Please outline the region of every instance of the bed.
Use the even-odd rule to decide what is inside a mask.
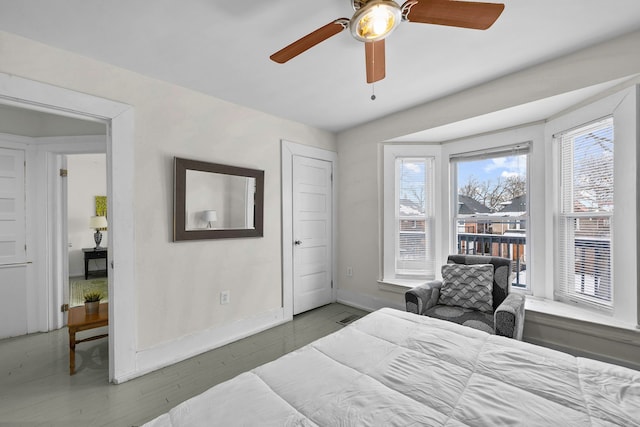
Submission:
[[[149,427],[172,426],[361,426],[464,426],[524,425],[529,426],[640,426],[640,372],[621,367],[571,355],[436,319],[385,308],[368,315],[337,332],[322,338],[298,350],[218,385],[182,403],[145,425]]]

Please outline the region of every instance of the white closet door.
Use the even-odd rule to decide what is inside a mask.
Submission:
[[[332,184],[331,180],[332,168],[331,162],[300,156],[293,156],[293,225],[294,247],[293,255],[294,277],[294,288],[293,313],[297,314],[332,302]]]

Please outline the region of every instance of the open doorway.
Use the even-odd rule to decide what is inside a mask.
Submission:
[[[65,294],[67,303],[70,308],[84,304],[85,297],[99,295],[101,303],[108,303],[108,250],[109,244],[106,174],[106,155],[102,153],[96,154],[75,154],[66,156],[66,194],[67,214],[66,218],[68,266],[68,287]]]
[[[107,180],[108,209],[110,213],[109,231],[110,235],[110,251],[113,255],[109,265],[109,286],[111,302],[108,307],[109,319],[108,327],[109,331],[109,380],[116,383],[124,382],[137,375],[136,327],[135,261],[134,204],[134,109],[129,105],[52,85],[0,72],[0,104],[18,106],[35,111],[54,113],[61,116],[79,118],[100,123],[106,126]],[[46,311],[46,315],[30,319],[30,325],[37,328],[57,314],[47,303],[49,299],[47,268],[57,260],[47,259],[47,250],[42,238],[49,244],[48,237],[50,232],[44,220],[36,224],[36,231],[27,237],[31,241],[32,257],[24,262],[33,285],[29,292],[39,296],[34,313]],[[35,204],[40,214],[50,208],[49,201],[40,197]],[[37,167],[50,170],[54,163],[49,156],[42,160],[41,156]],[[38,182],[38,189],[46,194],[46,183]],[[114,187],[118,189],[117,195],[113,191]]]
[[[101,153],[91,154],[101,165],[96,164],[86,167],[100,173],[100,179],[94,174],[91,179],[100,183],[99,193],[105,198],[107,177],[106,170],[107,126],[104,121],[78,119],[35,110],[19,105],[0,105],[0,147],[3,151],[3,165],[8,173],[3,173],[3,200],[8,200],[5,193],[12,195],[10,202],[2,205],[6,210],[1,217],[23,219],[10,221],[9,228],[3,232],[4,246],[17,248],[12,258],[4,257],[0,262],[0,308],[4,315],[0,327],[0,338],[16,337],[36,332],[46,332],[62,328],[66,323],[66,316],[60,309],[69,302],[69,255],[67,247],[67,207],[66,174],[60,166],[66,161],[67,154],[78,153]],[[11,185],[14,177],[20,177],[22,184],[17,186]],[[92,234],[87,226],[85,230],[91,240]],[[13,162],[7,162],[18,157],[23,160]]]

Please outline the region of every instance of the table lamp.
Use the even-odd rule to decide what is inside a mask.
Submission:
[[[96,245],[94,249],[100,249],[100,245],[102,238],[102,234],[100,229],[106,229],[108,225],[107,220],[105,216],[91,216],[89,222],[89,228],[95,229],[94,238]]]
[[[216,222],[217,220],[217,211],[215,210],[207,210],[205,211],[204,212],[204,219],[208,224],[208,228],[212,228],[212,222]]]

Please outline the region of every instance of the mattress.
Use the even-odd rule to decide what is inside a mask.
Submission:
[[[440,320],[386,308],[368,315],[337,332],[322,338],[298,350],[216,386],[182,403],[145,425],[149,427],[172,426],[416,426],[495,426],[501,425],[550,426],[640,426],[640,372],[625,368],[563,353]]]

